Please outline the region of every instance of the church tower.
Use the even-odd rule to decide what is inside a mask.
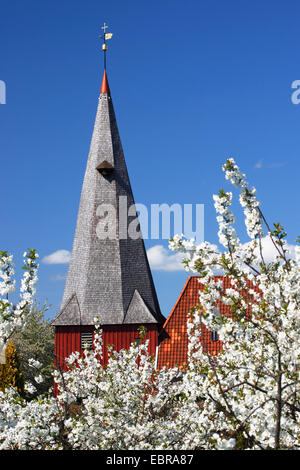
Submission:
[[[104,61],[104,71],[98,105],[83,184],[71,257],[62,303],[61,310],[52,323],[55,327],[55,354],[60,366],[64,367],[64,360],[73,351],[80,351],[86,343],[91,342],[95,318],[99,318],[103,332],[104,354],[104,362],[107,357],[106,346],[113,344],[116,350],[127,348],[138,336],[138,326],[145,326],[150,343],[150,353],[155,354],[158,343],[158,332],[165,319],[161,313],[135,208],[133,196],[119,134]],[[104,29],[104,56],[107,48],[105,40],[109,38]]]

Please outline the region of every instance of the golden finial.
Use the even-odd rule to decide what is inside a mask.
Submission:
[[[108,27],[104,21],[104,25],[100,28],[103,29],[103,35],[100,36],[104,41],[102,45],[102,49],[104,53],[104,69],[106,69],[106,52],[108,49],[106,42],[106,40],[111,39],[113,35],[113,33],[106,33],[106,30]]]

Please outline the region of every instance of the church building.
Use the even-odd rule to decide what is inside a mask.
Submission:
[[[99,319],[103,332],[104,354],[104,363],[107,359],[107,345],[113,345],[116,350],[128,348],[133,341],[138,341],[139,334],[138,327],[145,326],[150,344],[150,354],[157,355],[158,336],[165,320],[161,313],[141,233],[134,237],[126,236],[123,226],[128,227],[132,220],[137,220],[133,196],[117,125],[106,69],[104,71],[95,121],[83,184],[70,263],[60,312],[52,322],[55,327],[55,355],[57,364],[64,368],[66,358],[74,351],[80,351],[92,342],[95,318]],[[103,49],[106,53],[105,33]],[[105,227],[109,232],[105,234]]]

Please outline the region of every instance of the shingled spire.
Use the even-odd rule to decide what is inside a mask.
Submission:
[[[162,323],[165,319],[161,314],[143,241],[141,234],[137,231],[134,237],[129,237],[126,229],[137,216],[135,210],[134,201],[118,130],[106,72],[104,72],[95,122],[83,185],[72,252],[61,310],[53,322],[54,326],[71,325],[94,325],[94,317],[99,317],[102,325]],[[103,222],[107,222],[108,236],[103,238]]]

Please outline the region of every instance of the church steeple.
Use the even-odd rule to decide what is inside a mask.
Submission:
[[[105,68],[103,77],[94,127],[82,190],[70,264],[62,304],[61,311],[53,322],[54,326],[69,325],[93,325],[95,317],[100,317],[101,325],[142,324],[160,324],[165,320],[161,314],[142,236],[137,230],[134,237],[127,234],[126,229],[137,216],[135,210],[134,201],[118,129]]]

